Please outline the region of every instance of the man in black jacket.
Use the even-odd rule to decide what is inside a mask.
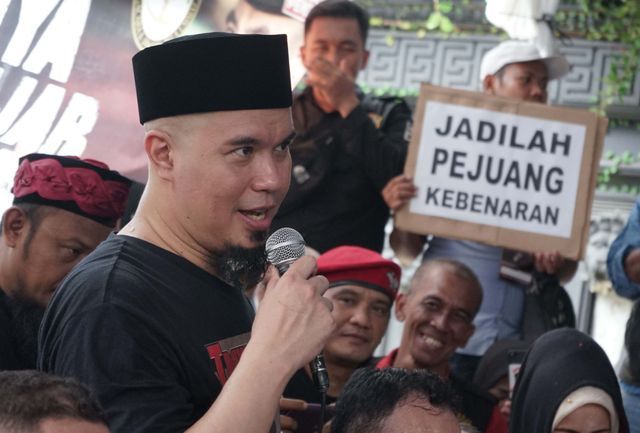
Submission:
[[[290,189],[274,222],[273,229],[289,225],[301,232],[308,245],[321,253],[341,245],[357,245],[376,251],[382,251],[385,225],[390,213],[381,195],[381,191],[389,180],[401,172],[405,161],[411,114],[407,104],[396,98],[376,98],[362,95],[355,83],[358,72],[366,66],[369,54],[365,47],[368,29],[368,17],[366,12],[354,3],[346,0],[329,0],[315,6],[309,13],[305,22],[305,38],[301,56],[307,72],[307,88],[296,96],[293,105],[293,118],[297,136],[291,146],[292,162],[292,179]]]

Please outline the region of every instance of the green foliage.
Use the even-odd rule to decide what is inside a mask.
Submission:
[[[601,90],[590,102],[592,106],[591,110],[601,115],[606,115],[608,105],[621,103],[630,92],[640,66],[640,0],[561,0],[559,9],[554,18],[556,27],[571,38],[613,42],[614,57],[609,69],[601,79]],[[503,34],[502,30],[490,25],[484,18],[473,22],[465,21],[465,13],[468,18],[470,8],[477,8],[477,2],[470,0],[417,0],[412,4],[404,4],[396,8],[392,2],[384,3],[386,7],[395,8],[392,16],[371,18],[371,27],[414,32],[418,38],[425,38],[429,33],[452,34],[468,33],[481,34]],[[627,152],[620,155],[611,154],[606,158],[608,162],[600,171],[598,178],[598,188],[611,191],[628,191],[637,195],[640,185],[622,186],[614,184],[620,180],[611,178],[617,176],[620,167],[640,165],[640,154],[634,155]],[[367,90],[379,95],[405,96],[411,98],[417,97],[419,89],[402,89],[385,87]],[[621,119],[610,119],[609,127],[618,127],[640,129],[640,122]],[[391,46],[397,41],[391,33],[384,41]],[[358,0],[369,5],[378,4],[383,0]]]
[[[411,32],[416,32],[417,38],[424,38],[428,32],[438,32],[448,34],[458,32],[459,30],[451,17],[460,14],[463,8],[469,4],[469,0],[430,0],[432,1],[413,5],[406,5],[399,8],[396,12],[396,19],[391,19],[374,16],[370,17],[370,26],[374,28],[385,28],[391,30],[399,30]],[[428,12],[427,18],[423,20],[411,20],[402,18],[418,11]],[[387,38],[387,44],[391,42],[391,46],[394,41]]]
[[[618,174],[621,168],[635,166],[640,162],[640,152],[635,155],[629,151],[618,154],[610,150],[606,150],[602,158],[605,163],[600,169],[597,180],[597,186],[600,191],[618,192],[630,194],[637,196],[640,190],[640,186],[636,183],[632,185],[623,184],[621,185],[615,185],[611,183],[612,177]]]
[[[600,40],[619,43],[620,47],[608,73],[602,78],[603,86],[593,110],[604,116],[608,105],[621,102],[624,96],[628,94],[638,71],[640,52],[640,2],[636,0],[619,0],[615,2],[607,0],[578,0],[581,8],[584,13],[585,37],[594,40]]]

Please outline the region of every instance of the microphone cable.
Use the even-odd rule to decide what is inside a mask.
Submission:
[[[324,391],[320,391],[321,397],[321,402],[319,416],[319,423],[317,431],[317,433],[322,433],[325,420],[326,402],[326,390],[322,390]]]

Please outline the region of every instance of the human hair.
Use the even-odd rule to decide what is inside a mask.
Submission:
[[[482,286],[476,274],[467,266],[463,263],[456,260],[443,258],[425,260],[416,270],[412,278],[408,287],[407,294],[410,294],[415,291],[417,287],[422,281],[425,275],[432,269],[442,267],[446,269],[458,278],[468,283],[475,288],[479,298],[477,308],[474,314],[476,313],[479,308],[482,301],[483,293]]]
[[[75,380],[68,378],[63,378],[32,370],[8,371],[0,372],[0,428],[0,432],[5,433],[39,433],[39,425],[43,420],[53,418],[69,418],[107,425],[106,419],[99,405],[86,388]]]
[[[379,433],[386,418],[390,416],[396,407],[412,399],[428,400],[430,405],[443,411],[453,410],[453,393],[447,384],[438,376],[430,371],[421,369],[409,370],[396,368],[376,369],[363,368],[356,371],[351,377],[340,395],[336,407],[336,413],[332,423],[331,433]]]
[[[369,15],[367,11],[354,2],[347,0],[325,0],[312,8],[306,18],[304,31],[306,36],[314,19],[322,17],[352,19],[357,21],[364,46],[367,40],[369,25]]]

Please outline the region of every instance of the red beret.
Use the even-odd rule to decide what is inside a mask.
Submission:
[[[330,288],[339,285],[351,284],[361,286],[382,292],[394,300],[399,289],[401,274],[401,268],[395,263],[382,257],[379,253],[358,246],[340,246],[324,253],[317,259],[318,274],[323,275],[330,281]]]
[[[75,213],[113,228],[118,219],[122,217],[129,192],[131,181],[117,172],[110,170],[107,165],[99,161],[75,157],[33,153],[20,158],[19,167],[16,173],[12,190],[14,197],[13,204],[31,203],[56,207]]]

